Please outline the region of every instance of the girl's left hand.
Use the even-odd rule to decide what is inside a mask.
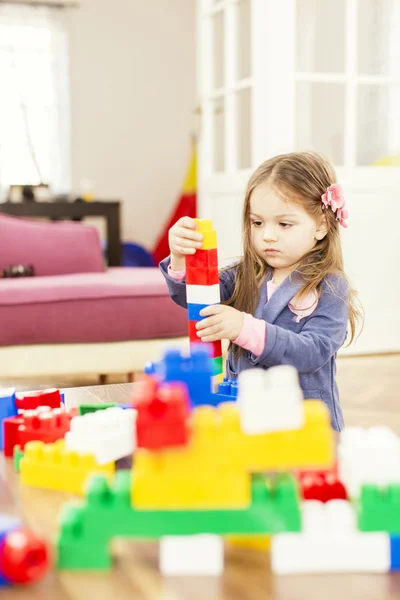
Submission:
[[[200,312],[200,316],[207,317],[198,322],[196,326],[198,330],[198,336],[202,342],[211,342],[223,339],[234,340],[238,337],[242,327],[244,318],[244,313],[232,307],[220,304],[207,306]]]

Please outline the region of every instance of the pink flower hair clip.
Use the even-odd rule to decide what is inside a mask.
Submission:
[[[331,210],[336,214],[336,218],[339,222],[342,227],[347,228],[348,224],[345,222],[348,217],[348,212],[345,208],[345,202],[342,188],[340,184],[336,183],[329,186],[326,191],[321,197],[323,205],[323,210],[328,207],[331,207]]]

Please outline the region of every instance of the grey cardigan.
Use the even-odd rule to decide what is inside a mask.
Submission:
[[[247,350],[237,361],[229,351],[226,371],[229,378],[237,378],[239,372],[247,368],[256,367],[267,369],[272,366],[286,364],[294,366],[299,372],[300,384],[306,399],[322,399],[330,409],[332,426],[339,432],[344,426],[336,379],[336,353],[345,341],[347,335],[348,315],[347,299],[348,287],[346,280],[337,276],[329,276],[330,285],[335,289],[334,294],[324,282],[321,287],[322,292],[315,312],[296,323],[295,316],[287,306],[301,286],[300,280],[296,283],[287,277],[268,301],[267,294],[267,282],[272,276],[272,269],[260,288],[260,299],[254,316],[267,322],[265,348],[258,357]],[[169,256],[160,263],[160,268],[166,280],[171,298],[176,303],[186,309],[186,281],[178,282],[168,275]],[[227,301],[234,291],[235,269],[220,272],[221,301]]]

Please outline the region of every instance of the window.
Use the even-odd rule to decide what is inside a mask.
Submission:
[[[46,183],[54,194],[70,191],[70,132],[68,42],[63,10],[58,8],[27,6],[14,6],[0,4],[0,197],[4,198],[11,184],[17,185]]]

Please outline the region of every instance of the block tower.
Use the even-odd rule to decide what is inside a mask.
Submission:
[[[189,328],[189,336],[191,348],[197,343],[202,343],[197,334],[196,323],[201,320],[200,311],[207,306],[220,303],[220,286],[218,268],[217,235],[212,226],[211,220],[205,219],[195,219],[199,231],[203,236],[203,244],[201,249],[196,250],[195,254],[186,256],[186,282]],[[215,385],[223,381],[223,366],[221,341],[209,342],[214,369],[214,381]]]

